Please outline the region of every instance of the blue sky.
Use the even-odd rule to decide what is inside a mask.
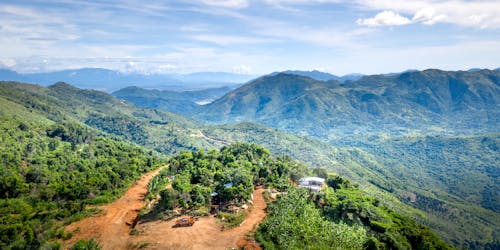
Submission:
[[[153,73],[184,73],[204,71],[218,71],[255,74],[261,74],[289,69],[312,70],[316,69],[340,75],[354,72],[368,74],[395,72],[411,69],[439,68],[449,70],[460,70],[472,68],[500,68],[500,1],[471,1],[407,0],[403,1],[369,0],[220,0],[154,1],[111,0],[101,1],[65,0],[26,1],[22,0],[1,0],[0,5],[0,66],[22,72],[35,72],[88,67],[98,67],[130,72]]]

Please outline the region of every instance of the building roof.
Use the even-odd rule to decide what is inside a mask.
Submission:
[[[322,183],[326,180],[324,178],[316,177],[304,177],[299,180],[299,183],[304,182],[317,182]]]

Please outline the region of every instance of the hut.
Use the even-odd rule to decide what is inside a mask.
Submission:
[[[298,186],[301,187],[306,188],[311,191],[318,192],[321,190],[325,182],[325,180],[324,178],[314,177],[306,177],[299,179]]]

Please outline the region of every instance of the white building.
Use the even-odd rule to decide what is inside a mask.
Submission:
[[[325,181],[325,179],[324,178],[314,177],[304,177],[299,180],[298,185],[300,187],[306,188],[310,190],[315,192],[319,192],[321,189]]]

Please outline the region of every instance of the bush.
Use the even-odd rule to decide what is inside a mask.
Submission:
[[[91,239],[89,240],[80,240],[75,243],[70,249],[71,250],[97,250],[101,249],[101,248],[95,239]]]

